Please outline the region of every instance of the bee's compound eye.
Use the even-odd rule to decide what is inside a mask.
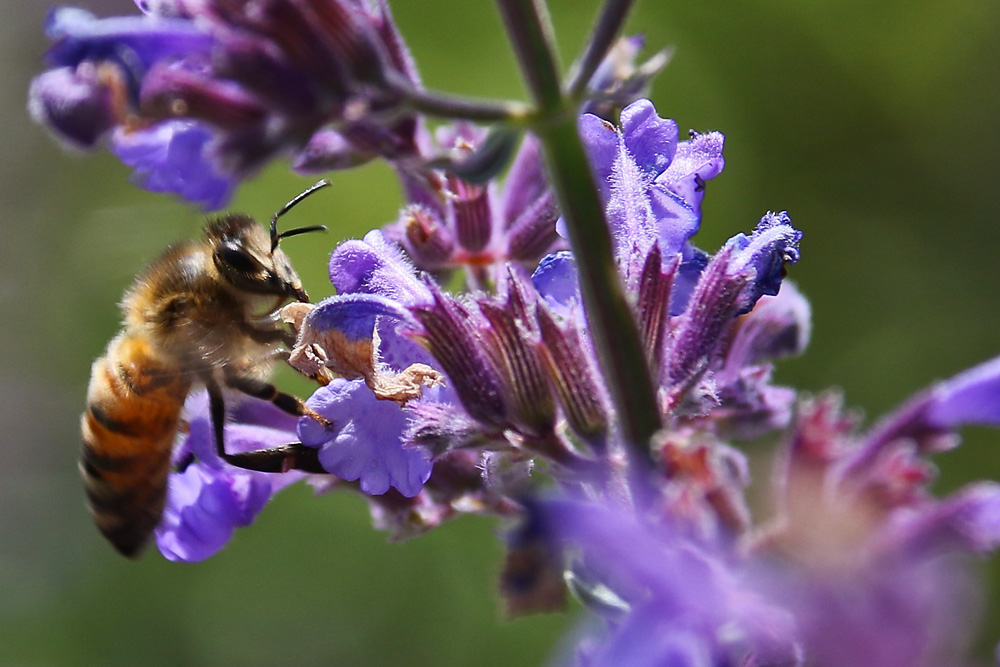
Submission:
[[[227,244],[219,247],[216,251],[217,262],[222,266],[239,273],[250,274],[257,272],[260,268],[259,263],[244,250],[236,246]]]

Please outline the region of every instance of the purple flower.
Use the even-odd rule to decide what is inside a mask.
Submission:
[[[325,427],[308,417],[301,418],[298,429],[303,443],[320,449],[320,461],[326,470],[346,481],[358,481],[364,494],[381,495],[393,488],[407,498],[417,495],[432,471],[430,453],[420,445],[408,445],[404,437],[408,424],[408,413],[403,406],[422,397],[426,388],[439,384],[439,373],[423,362],[430,360],[423,350],[398,330],[403,326],[416,324],[405,305],[430,296],[395,249],[385,243],[376,231],[363,241],[349,241],[336,250],[331,259],[331,276],[340,293],[310,308],[296,325],[300,333],[290,362],[310,375],[333,372],[341,376],[315,392],[306,404],[333,422],[333,427]]]
[[[969,404],[984,406],[960,418],[977,422],[995,419],[993,392],[1000,370],[996,359],[929,389],[866,436],[854,436],[851,421],[841,416],[838,402],[829,396],[805,403],[780,458],[775,480],[779,511],[759,526],[734,520],[734,498],[741,498],[747,481],[742,455],[713,440],[708,423],[662,435],[664,474],[651,473],[633,481],[628,501],[612,489],[590,488],[584,499],[573,495],[528,502],[528,523],[533,539],[548,550],[540,569],[569,555],[570,581],[579,598],[606,621],[607,633],[589,636],[577,649],[582,664],[871,665],[922,665],[957,664],[969,641],[978,598],[962,557],[992,553],[1000,544],[1000,484],[976,483],[943,498],[933,499],[926,488],[931,480],[915,426],[961,395]],[[956,421],[946,428],[935,421],[936,438],[948,432],[954,445]],[[875,442],[882,443],[878,456],[869,452]],[[914,413],[913,405],[929,406]]]
[[[299,422],[298,433],[303,444],[321,449],[318,457],[324,468],[341,479],[359,482],[361,491],[370,495],[381,495],[393,487],[406,497],[416,496],[430,475],[432,467],[430,455],[424,448],[404,445],[401,437],[406,424],[406,412],[395,402],[377,399],[361,380],[350,381],[337,379],[313,394],[306,405],[334,423],[334,428],[326,428],[306,417]]]
[[[683,526],[630,512],[626,507],[582,501],[542,500],[530,511],[540,514],[543,534],[555,554],[567,547],[580,553],[571,566],[573,586],[592,609],[602,611],[610,630],[601,638],[593,638],[584,651],[582,664],[598,666],[611,665],[799,664],[793,616],[755,592],[721,546],[691,538]]]
[[[420,86],[415,67],[385,5],[339,0],[269,0],[263,3],[231,3],[212,0],[178,0],[174,2],[138,3],[145,15],[99,19],[81,9],[61,8],[50,13],[45,30],[54,43],[47,56],[54,69],[37,77],[28,100],[34,118],[72,145],[90,148],[114,128],[114,150],[128,165],[137,167],[142,186],[157,192],[172,192],[210,209],[226,204],[236,184],[277,155],[303,153],[293,159],[302,169],[348,167],[380,155],[393,160],[419,159],[423,128],[416,116],[401,109],[396,86]]]
[[[556,230],[556,221],[559,215],[554,193],[548,184],[536,139],[529,135],[522,142],[503,184],[473,182],[456,173],[402,164],[399,171],[409,205],[401,211],[399,219],[384,228],[385,236],[400,245],[418,268],[431,273],[445,282],[453,271],[462,270],[471,285],[484,285],[500,280],[506,263],[514,263],[529,271],[548,253],[565,247]],[[489,138],[485,130],[466,123],[459,123],[439,129],[434,146],[423,149],[425,154],[442,154],[460,165],[465,158],[487,148]]]
[[[61,67],[47,71],[33,80],[29,92],[29,112],[35,121],[50,128],[55,136],[73,148],[91,149],[117,123],[114,95],[102,80],[103,76],[97,67]]]
[[[120,128],[115,132],[112,142],[112,150],[123,163],[134,168],[133,182],[150,191],[178,194],[189,201],[200,204],[205,210],[216,210],[229,201],[236,186],[236,180],[223,174],[214,164],[209,147],[212,135],[205,126],[195,122],[175,120],[163,122],[148,129],[129,132]]]
[[[682,252],[685,260],[690,260],[693,252],[686,243],[697,231],[701,216],[700,205],[706,181],[718,175],[725,164],[722,157],[723,137],[718,133],[696,135],[688,141],[680,142],[675,121],[659,118],[651,102],[640,99],[621,111],[621,129],[596,116],[586,114],[580,118],[580,132],[590,156],[592,169],[605,202],[608,220],[616,246],[616,254],[628,277],[637,271],[652,244],[657,241],[664,256]]]
[[[162,520],[155,532],[158,548],[167,559],[191,562],[205,559],[217,553],[231,538],[236,528],[250,525],[273,494],[304,477],[302,473],[293,472],[273,474],[250,471],[228,465],[219,458],[208,412],[207,393],[200,392],[190,395],[185,405],[183,417],[189,425],[188,432],[173,454],[172,461],[179,469],[169,476],[167,497]],[[268,403],[254,399],[246,399],[234,410],[233,421],[225,425],[225,444],[227,452],[235,453],[284,445],[296,440],[294,431],[295,419]]]

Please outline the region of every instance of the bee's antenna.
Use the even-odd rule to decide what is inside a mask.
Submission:
[[[308,232],[317,231],[327,231],[326,225],[317,225],[298,228],[286,231],[280,234],[277,233],[277,220],[305,198],[322,188],[332,184],[324,178],[295,197],[287,203],[271,217],[270,224],[271,252],[273,253],[277,247],[281,239]]]

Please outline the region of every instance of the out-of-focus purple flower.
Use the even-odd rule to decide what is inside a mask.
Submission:
[[[230,3],[213,0],[179,0],[175,2],[139,3],[145,15],[99,19],[82,10],[63,8],[51,11],[45,31],[54,42],[47,59],[56,68],[40,76],[33,84],[29,102],[34,118],[73,145],[92,148],[110,129],[116,129],[115,152],[122,156],[122,135],[145,134],[130,141],[143,144],[144,188],[174,193],[208,207],[219,207],[229,199],[234,183],[250,175],[275,156],[304,152],[293,160],[301,169],[350,167],[376,156],[402,161],[419,158],[423,129],[418,117],[402,108],[397,86],[419,87],[417,72],[384,2],[372,5],[345,0],[273,0],[263,3]],[[198,150],[187,147],[181,155],[175,145],[176,126],[199,127]],[[207,175],[213,182],[200,188],[191,183]],[[171,156],[152,157],[154,143]],[[197,176],[181,180],[174,174],[188,171]]]
[[[578,598],[604,618],[609,631],[580,645],[581,665],[670,664],[781,665],[921,665],[960,664],[975,624],[978,595],[967,573],[966,557],[994,552],[1000,544],[1000,485],[976,483],[938,500],[926,490],[932,478],[918,441],[894,440],[872,457],[869,444],[886,437],[887,425],[914,425],[959,394],[982,407],[969,420],[991,420],[997,361],[991,361],[921,393],[898,413],[866,437],[853,434],[853,421],[841,415],[838,400],[828,395],[804,404],[779,460],[776,478],[777,514],[761,525],[733,520],[733,497],[742,497],[746,478],[741,455],[713,440],[710,424],[689,423],[687,436],[675,430],[660,439],[667,475],[646,475],[634,483],[628,501],[610,489],[591,488],[586,496],[528,502],[528,519],[548,548],[548,562],[561,562],[566,554]],[[936,422],[937,436],[954,430]],[[723,530],[704,530],[711,521]],[[914,412],[913,405],[931,406]]]
[[[47,14],[45,29],[46,35],[54,44],[45,56],[51,65],[76,67],[84,63],[112,62],[129,78],[129,89],[135,94],[143,76],[155,62],[195,53],[206,54],[211,47],[212,39],[191,22],[184,19],[161,16],[144,17],[136,16],[99,19],[85,10],[67,7],[56,7]]]
[[[236,528],[249,526],[273,494],[303,477],[302,473],[292,472],[273,474],[246,470],[225,464],[218,456],[205,391],[190,395],[185,405],[183,418],[189,423],[189,429],[183,441],[175,450],[172,458],[173,464],[182,469],[169,476],[167,497],[162,520],[155,532],[157,546],[167,559],[191,562],[203,560],[215,554],[230,540]],[[227,452],[236,453],[284,445],[295,441],[295,419],[266,402],[247,398],[234,410],[233,421],[225,425],[225,444]]]
[[[192,202],[200,204],[205,210],[215,210],[229,201],[236,186],[236,179],[226,175],[214,165],[209,147],[212,136],[210,130],[200,123],[180,120],[174,120],[157,124],[145,130],[128,131],[119,127],[112,138],[112,150],[123,163],[135,169],[132,179],[136,184],[152,192],[175,193]]]
[[[603,638],[591,642],[580,663],[588,665],[732,665],[799,664],[794,618],[785,610],[758,594],[722,547],[690,537],[683,525],[630,511],[624,506],[572,500],[541,500],[528,512],[540,514],[546,539],[555,555],[564,548],[579,555],[569,564],[580,596],[594,610],[604,611],[609,630]]]
[[[111,74],[107,69],[102,73],[97,67],[61,67],[44,72],[33,80],[29,92],[29,112],[35,121],[50,128],[58,139],[74,148],[91,148],[118,122],[113,92],[103,83],[102,78]]]
[[[844,464],[841,476],[844,484],[855,484],[866,479],[863,475],[869,474],[875,461],[884,460],[903,448],[910,448],[916,453],[941,451],[955,446],[957,442],[953,431],[963,425],[1000,425],[1000,358],[988,361],[927,389],[914,397],[899,409],[882,420]]]

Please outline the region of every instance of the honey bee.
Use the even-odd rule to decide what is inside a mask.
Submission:
[[[277,245],[282,238],[327,228],[314,225],[277,233],[277,219],[311,193],[330,183],[321,181],[286,204],[271,219],[270,232],[246,215],[227,214],[207,222],[201,240],[173,244],[126,291],[122,301],[123,327],[93,364],[81,426],[83,442],[80,467],[89,506],[98,528],[119,552],[130,558],[137,557],[160,521],[165,502],[172,447],[181,424],[180,413],[189,391],[199,383],[207,388],[214,435],[220,457],[238,467],[270,472],[294,469],[323,473],[314,450],[295,442],[279,448],[236,454],[225,453],[223,433],[225,408],[221,385],[273,403],[286,412],[328,423],[296,397],[282,392],[265,380],[272,364],[294,340],[294,333],[282,325],[276,311],[288,300],[309,301],[287,256]]]

